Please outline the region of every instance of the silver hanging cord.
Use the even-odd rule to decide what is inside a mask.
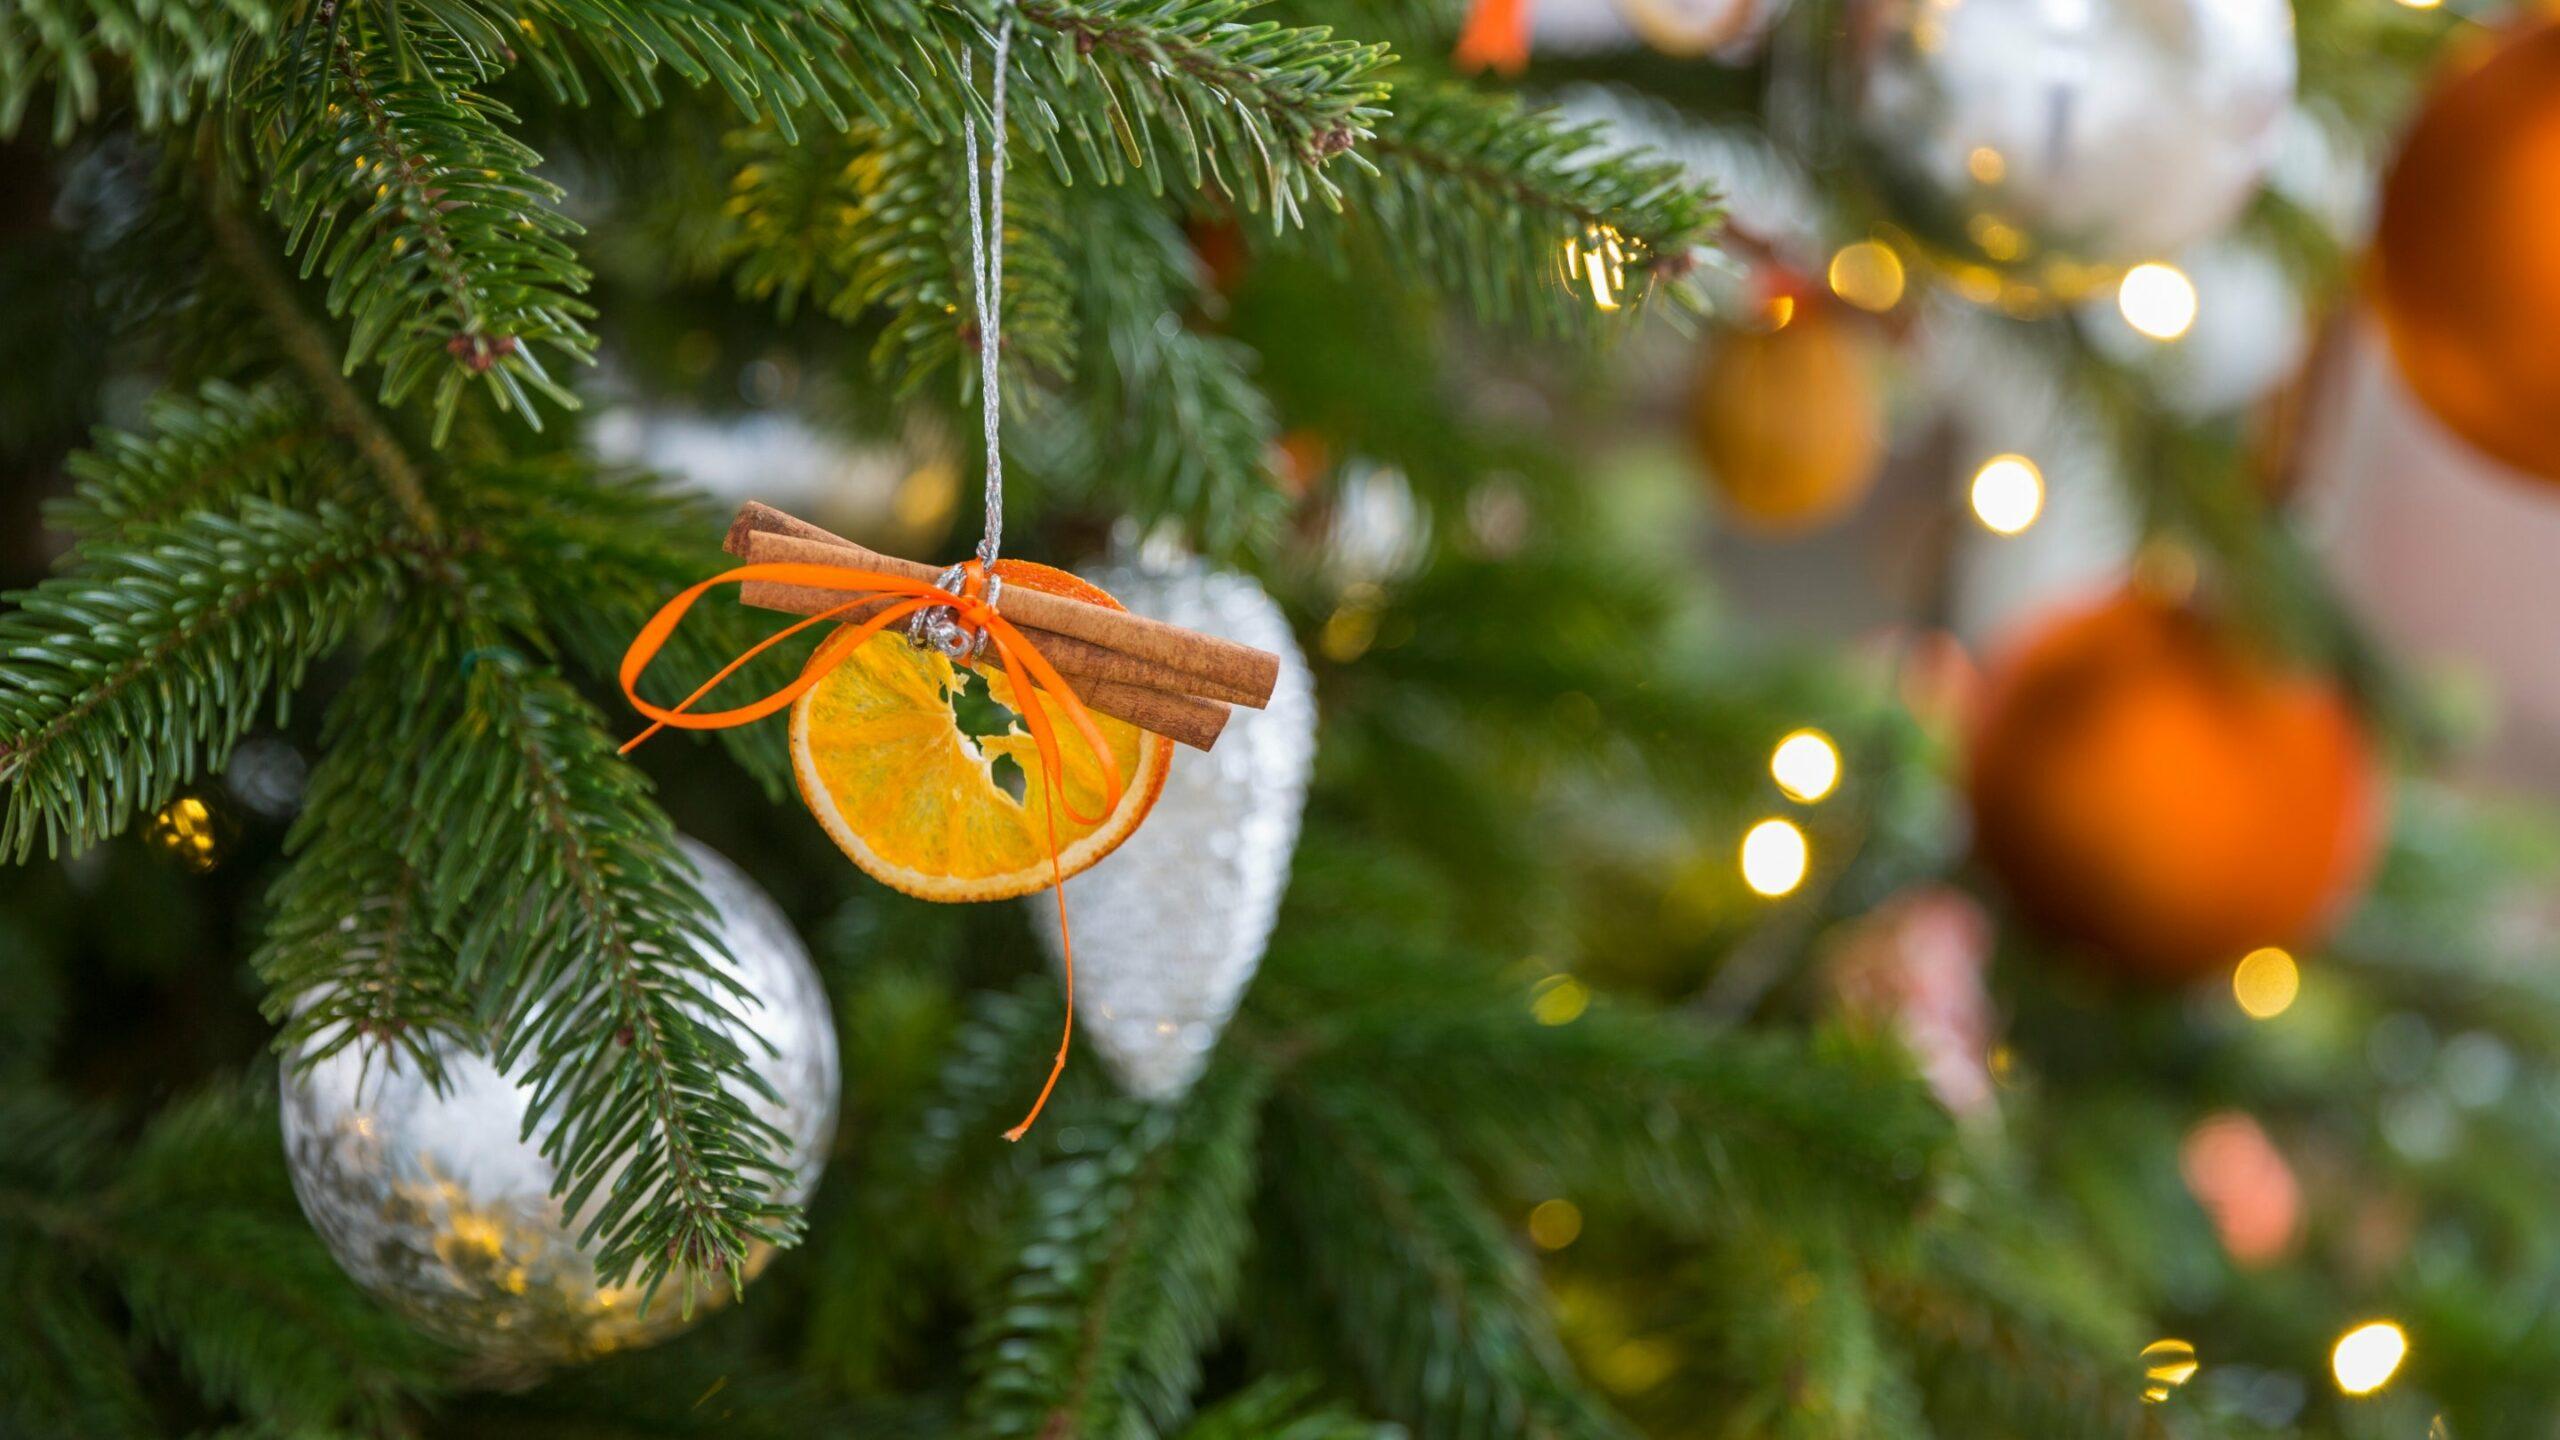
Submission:
[[[1013,13],[1009,7],[1002,13],[994,38],[990,116],[994,132],[987,165],[986,195],[982,200],[978,130],[973,109],[963,108],[963,140],[968,172],[969,232],[985,446],[984,531],[975,554],[987,571],[985,601],[992,608],[999,602],[1002,581],[991,572],[1000,552],[1003,516],[1000,367],[1007,92]],[[986,636],[963,631],[949,606],[919,612],[910,626],[910,637],[955,659],[973,656],[984,648]],[[961,567],[953,566],[938,577],[940,587],[958,594],[965,580]],[[962,54],[963,84],[973,86],[973,56],[965,47]]]
[[[999,436],[1001,403],[999,383],[1001,294],[1003,282],[1004,193],[1007,143],[1006,120],[1010,41],[1015,20],[1009,7],[999,21],[994,42],[991,114],[994,131],[988,167],[989,203],[981,206],[978,137],[974,114],[964,111],[964,147],[968,166],[971,252],[980,357],[982,416],[986,447],[984,504],[986,529],[977,551],[980,562],[991,566],[998,557],[1003,520],[1003,480]],[[970,59],[963,53],[963,83],[970,81]]]

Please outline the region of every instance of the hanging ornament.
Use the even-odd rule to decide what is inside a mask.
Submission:
[[[1490,70],[1505,75],[1516,75],[1525,69],[1529,57],[1532,21],[1531,0],[1473,0],[1452,54],[1452,62],[1459,70],[1471,72]]]
[[[2294,92],[2296,58],[2287,0],[2228,0],[2210,5],[2146,3],[2142,0],[1871,0],[1856,21],[1851,51],[1857,125],[1883,196],[1902,224],[1949,266],[1968,297],[2020,307],[2084,297],[2134,262],[2160,258],[2218,230],[2239,212],[2269,164]]]
[[[1316,715],[1311,678],[1279,608],[1254,580],[1186,560],[1097,571],[1095,578],[1126,599],[1134,612],[1274,652],[1282,659],[1268,708],[1235,718],[1216,753],[1188,758],[1174,770],[1145,829],[1066,891],[1065,908],[1075,942],[1083,1028],[1125,1089],[1155,1101],[1180,1095],[1196,1078],[1261,960],[1289,875],[1314,751]],[[1054,958],[1063,959],[1053,931],[1042,926]]]
[[[398,1048],[351,1045],[306,1066],[288,1064],[281,1083],[283,1136],[291,1179],[304,1211],[335,1257],[358,1284],[434,1335],[471,1353],[491,1380],[526,1377],[540,1368],[665,1339],[725,1300],[729,1283],[707,1283],[689,1319],[672,1280],[643,1312],[639,1286],[599,1284],[591,1255],[576,1237],[610,1198],[600,1191],[572,1214],[552,1195],[557,1170],[541,1151],[559,1117],[525,1131],[530,1090],[474,1052],[439,1041],[442,1086]],[[731,863],[690,839],[680,842],[712,911],[717,948],[703,951],[705,961],[742,989],[715,1021],[742,1048],[766,1092],[738,1085],[737,1095],[786,1138],[781,1202],[801,1205],[817,1183],[834,1128],[839,1067],[830,1007],[805,949],[771,900]],[[771,1257],[770,1245],[750,1248],[739,1280],[751,1279]]]
[[[1280,669],[1279,656],[1128,614],[1110,595],[1062,571],[1000,558],[1004,511],[1000,376],[1006,97],[1013,18],[1009,8],[995,30],[989,112],[995,137],[982,201],[976,118],[965,109],[962,124],[985,464],[985,528],[973,559],[943,569],[876,554],[785,513],[750,502],[732,525],[726,545],[748,563],[695,584],[668,601],[633,637],[619,676],[627,701],[654,723],[624,747],[626,753],[665,727],[719,730],[789,711],[793,765],[805,803],[857,866],[905,892],[941,902],[1004,899],[1047,887],[1058,893],[1062,948],[1066,947],[1064,883],[1122,843],[1146,817],[1165,781],[1175,741],[1209,750],[1236,705],[1267,704]],[[735,582],[745,602],[807,616],[758,643],[672,707],[642,698],[638,683],[692,606],[714,588]],[[840,622],[790,685],[744,705],[705,713],[693,707],[763,650],[826,622]],[[1006,1138],[1019,1140],[1038,1116],[1064,1067],[1074,1025],[1072,964],[1059,1045],[1037,1097]],[[970,83],[972,58],[963,50],[962,84]]]
[[[1885,458],[1886,419],[1882,380],[1885,354],[1871,324],[1851,311],[1809,295],[1780,297],[1772,330],[1735,330],[1719,335],[1694,384],[1690,417],[1692,434],[1711,483],[1741,527],[1766,534],[1800,533],[1821,527],[1855,507],[1873,486]]]
[[[1853,1022],[1895,1033],[1910,1051],[1932,1093],[1953,1115],[1970,1116],[1987,1112],[1996,1096],[1989,1066],[1994,1020],[1985,980],[1993,941],[1992,923],[1976,900],[1948,886],[1905,891],[1850,925],[1827,945],[1824,966],[1844,1014]]]
[[[2553,263],[2552,237],[2560,223],[2560,24],[2542,23],[2510,37],[2486,57],[2448,77],[2425,104],[2382,186],[2370,289],[2401,372],[2413,392],[2445,426],[2498,460],[2542,479],[2560,481],[2560,263]]]
[[[1990,668],[1971,738],[1969,783],[1978,852],[2029,915],[2127,978],[2179,983],[2232,965],[2253,948],[2312,941],[2358,888],[2379,850],[2383,789],[2371,743],[2346,701],[2326,679],[2287,670],[2193,612],[2133,590],[2047,621]]]

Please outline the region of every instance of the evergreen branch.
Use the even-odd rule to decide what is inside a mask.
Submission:
[[[44,1257],[45,1279],[80,1297],[111,1280],[135,1331],[174,1352],[202,1395],[276,1433],[313,1433],[338,1423],[383,1428],[427,1382],[430,1352],[406,1325],[356,1289],[332,1261],[297,1208],[276,1146],[273,1105],[217,1091],[177,1104],[156,1117],[124,1160],[110,1167],[99,1154],[93,1126],[88,1135],[42,1118],[43,1097],[20,1095],[0,1104],[0,1128],[16,1161],[0,1181],[0,1271],[32,1280],[24,1261]],[[132,1338],[99,1334],[87,1339],[130,1364]],[[43,1433],[165,1433],[165,1428],[115,1425]],[[12,1307],[66,1298],[13,1291]],[[14,1382],[0,1401],[3,1407],[22,1397]]]
[[[1356,1419],[1333,1407],[1309,1407],[1305,1400],[1313,1387],[1302,1382],[1264,1381],[1236,1394],[1196,1416],[1180,1434],[1180,1440],[1399,1440],[1403,1433],[1399,1428]]]
[[[688,85],[715,84],[750,118],[762,116],[796,138],[794,112],[814,106],[837,129],[848,121],[842,97],[875,109],[879,100],[844,51],[882,65],[889,57],[872,37],[881,28],[871,6],[834,0],[586,0],[439,0],[422,16],[485,66],[524,64],[536,72],[554,98],[582,106],[592,99],[584,73],[592,66],[634,111],[655,107],[663,98],[657,75],[663,67]],[[912,15],[902,3],[876,6],[877,11]]]
[[[1272,533],[1284,504],[1269,467],[1279,428],[1270,403],[1253,382],[1253,353],[1237,341],[1192,329],[1181,318],[1202,300],[1198,263],[1189,242],[1162,207],[1125,188],[1071,192],[1083,347],[1081,399],[1086,425],[1042,425],[1041,436],[1058,452],[1042,464],[1074,473],[1095,507],[1128,513],[1142,526],[1175,519],[1209,554],[1233,553]]]
[[[438,491],[460,528],[469,530],[485,565],[501,567],[524,589],[546,632],[580,668],[617,690],[619,667],[632,638],[670,595],[731,565],[715,544],[725,520],[700,501],[648,475],[601,472],[588,461],[564,456],[455,472]],[[752,646],[766,631],[757,613],[737,604],[698,606],[662,649],[651,685],[671,703]],[[719,730],[717,740],[776,800],[793,793],[786,726],[778,722]],[[798,673],[797,652],[788,646],[751,664],[729,682],[739,693],[776,691]]]
[[[1337,40],[1325,29],[1238,21],[1259,0],[1147,0],[1141,4],[1086,3],[1082,0],[1029,0],[1015,7],[1023,22],[1052,34],[1044,65],[1026,59],[1022,70],[1032,92],[1031,125],[1065,123],[1029,136],[1063,168],[1068,160],[1062,141],[1071,139],[1094,177],[1117,184],[1136,170],[1160,193],[1164,175],[1176,166],[1191,188],[1215,188],[1250,210],[1268,209],[1278,225],[1299,219],[1309,198],[1333,207],[1341,196],[1324,163],[1368,140],[1387,91],[1379,75],[1389,58],[1382,47]],[[1094,85],[1079,85],[1088,64]]]
[[[649,1291],[681,1265],[688,1305],[700,1284],[739,1277],[750,1242],[789,1242],[797,1217],[776,1199],[785,1136],[751,1109],[748,1096],[766,1091],[737,1042],[713,1019],[741,995],[703,952],[716,942],[667,820],[645,797],[639,773],[615,757],[594,713],[565,683],[513,655],[496,625],[479,613],[455,617],[454,668],[437,672],[463,691],[459,715],[408,780],[421,812],[404,854],[424,878],[440,929],[454,945],[462,985],[478,992],[499,1036],[491,1060],[530,1092],[529,1123],[548,1123],[541,1150],[555,1167],[564,1210],[589,1215],[580,1240],[596,1250],[598,1275],[615,1284],[645,1266]]]
[[[1278,1183],[1276,1231],[1265,1237],[1271,1281],[1308,1289],[1306,1308],[1281,1300],[1246,1310],[1257,1318],[1311,1308],[1326,1312],[1321,1341],[1380,1412],[1407,1423],[1422,1440],[1470,1440],[1476,1436],[1621,1437],[1631,1432],[1572,1380],[1525,1259],[1465,1175],[1439,1147],[1424,1124],[1381,1096],[1344,1084],[1292,1083],[1274,1102],[1266,1170]]]
[[[41,838],[49,855],[118,833],[134,812],[161,806],[179,785],[221,762],[272,693],[279,713],[309,664],[335,646],[353,622],[395,591],[398,558],[414,543],[331,507],[304,514],[248,498],[235,516],[205,511],[82,552],[73,571],[13,597],[18,607],[0,620],[0,688],[0,857],[22,861]]]
[[[267,988],[266,1014],[279,1028],[274,1047],[297,1064],[310,1065],[351,1045],[395,1048],[415,1071],[441,1084],[445,1046],[477,1036],[470,1005],[457,983],[455,955],[436,929],[423,878],[402,852],[418,819],[413,780],[428,748],[458,717],[457,693],[435,679],[457,665],[446,627],[404,618],[331,708],[323,741],[325,757],[314,772],[286,846],[295,859],[270,893],[271,918],[254,966]]]
[[[71,496],[46,503],[45,519],[82,546],[100,545],[192,510],[235,511],[240,500],[254,497],[280,506],[306,506],[317,501],[334,477],[332,436],[293,392],[273,382],[244,389],[210,381],[193,398],[156,397],[145,412],[147,435],[102,430],[91,449],[73,457],[68,467],[77,484]]]
[[[971,1419],[981,1434],[1147,1438],[1182,1421],[1200,1377],[1200,1357],[1231,1305],[1248,1233],[1245,1212],[1264,1075],[1243,1067],[1224,1067],[1204,1079],[1179,1111],[1144,1109],[1127,1122],[1107,1148],[1050,1168],[1030,1187],[1033,1207],[1010,1274],[979,1338]]]
[[[1832,1043],[1813,1047],[1783,1034],[1711,1033],[1676,1020],[1598,1006],[1566,1025],[1539,1024],[1526,993],[1489,1003],[1446,991],[1434,1003],[1414,1006],[1381,994],[1349,1007],[1339,1029],[1307,1063],[1348,1083],[1385,1084],[1462,1154],[1531,1192],[1561,1187],[1619,1195],[1680,1230],[1698,1234],[1722,1209],[1756,1213],[1846,1212],[1885,1226],[1909,1222],[1948,1156],[1953,1134],[1945,1114],[1914,1081],[1898,1053]]]
[[[371,1431],[392,1425],[431,1378],[433,1352],[406,1323],[353,1286],[311,1230],[292,1193],[274,1136],[277,1123],[272,1098],[214,1091],[164,1110],[143,1134],[110,1190],[100,1237],[112,1255],[119,1286],[142,1331],[170,1345],[201,1392],[282,1433],[339,1425]]]
[[[966,392],[976,384],[976,334],[965,239],[969,225],[964,158],[957,150],[906,128],[865,124],[837,137],[794,145],[770,125],[745,132],[733,143],[742,158],[728,207],[736,225],[731,250],[741,294],[775,300],[787,316],[803,295],[847,321],[886,311],[870,360],[896,393],[910,395],[938,376]],[[1004,356],[1016,369],[1065,377],[1075,361],[1074,306],[1059,188],[1036,171],[1017,170],[1008,180],[1005,210]]]
[[[1348,188],[1347,204],[1362,236],[1401,268],[1433,274],[1490,320],[1526,320],[1537,328],[1559,328],[1584,315],[1639,304],[1659,286],[1685,299],[1685,280],[1719,218],[1712,198],[1696,189],[1676,163],[1645,156],[1605,152],[1605,130],[1453,85],[1415,79],[1398,83],[1395,109],[1365,148],[1375,167]],[[1593,282],[1585,272],[1560,276],[1559,255],[1571,253],[1578,273],[1593,246],[1612,241],[1624,256],[1624,281]]]
[[[274,23],[274,7],[266,0],[16,0],[0,12],[0,138],[16,134],[35,95],[49,82],[54,90],[53,138],[60,143],[99,112],[105,86],[102,73],[107,62],[120,63],[128,73],[137,117],[143,129],[153,129],[188,119],[201,92],[217,82],[231,53],[243,38],[265,35]]]
[[[430,380],[439,441],[473,378],[484,381],[497,404],[540,428],[535,392],[569,409],[578,402],[542,365],[543,348],[580,363],[590,360],[594,341],[582,322],[593,310],[573,297],[588,280],[566,238],[580,228],[553,208],[562,192],[532,173],[540,158],[505,132],[513,114],[470,88],[483,69],[444,36],[412,36],[367,8],[341,11],[337,0],[325,0],[243,100],[267,184],[265,206],[285,225],[287,251],[302,256],[302,273],[328,276],[327,310],[352,319],[346,366],[380,361],[383,402],[397,404]]]
[[[325,332],[300,306],[289,280],[271,258],[265,242],[233,202],[229,185],[208,151],[199,159],[197,183],[215,249],[248,290],[252,304],[267,322],[285,356],[317,396],[332,425],[354,445],[413,526],[423,537],[438,537],[443,527],[426,497],[423,478],[397,438],[347,381]]]

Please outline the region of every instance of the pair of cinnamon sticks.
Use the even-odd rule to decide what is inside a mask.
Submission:
[[[1210,750],[1222,732],[1234,706],[1266,707],[1278,675],[1276,654],[1088,602],[1017,586],[1004,589],[999,604],[1007,617],[1073,686],[1084,706],[1202,751]],[[728,553],[750,563],[807,563],[873,570],[933,582],[943,568],[882,555],[765,504],[750,501],[741,508],[723,544]],[[847,598],[840,592],[758,581],[742,586],[743,604],[807,616],[839,607]],[[859,620],[869,607],[848,612],[847,620]]]

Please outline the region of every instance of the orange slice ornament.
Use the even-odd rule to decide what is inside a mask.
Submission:
[[[956,707],[967,683],[966,668],[892,630],[876,635],[840,661],[834,652],[857,628],[847,625],[812,655],[809,671],[833,665],[790,706],[790,745],[795,776],[805,803],[840,848],[867,874],[907,894],[943,903],[1000,900],[1033,893],[1090,868],[1134,833],[1163,790],[1174,743],[1109,716],[1093,716],[1095,728],[1124,780],[1118,805],[1101,814],[1110,796],[1103,766],[1078,734],[1060,737],[1056,776],[1019,722],[998,735],[969,735]],[[1062,569],[1001,559],[991,569],[1003,583],[1124,610],[1113,597]],[[990,657],[979,667],[991,699],[1017,713],[1015,683]],[[1008,788],[1005,761],[1019,778]]]

